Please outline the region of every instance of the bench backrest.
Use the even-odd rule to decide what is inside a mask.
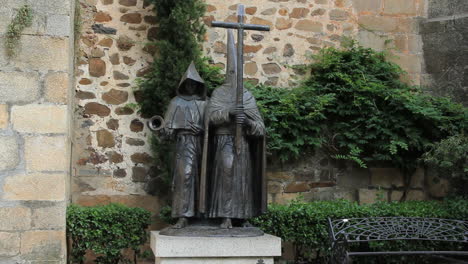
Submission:
[[[394,217],[374,217],[372,218],[360,218],[340,219],[334,220],[328,219],[330,231],[330,238],[332,242],[345,238],[347,242],[379,241],[380,240],[428,240],[439,241],[462,242],[468,242],[468,221],[431,218]]]

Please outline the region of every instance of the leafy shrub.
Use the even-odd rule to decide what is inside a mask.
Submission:
[[[403,72],[399,66],[386,60],[385,54],[352,43],[343,49],[329,48],[322,49],[314,58],[314,62],[308,66],[311,74],[300,87],[291,90],[268,87],[256,87],[252,89],[256,97],[268,128],[270,150],[279,155],[282,160],[293,159],[316,146],[322,147],[331,157],[356,161],[364,168],[368,162],[382,161],[391,161],[396,167],[414,169],[419,158],[433,143],[465,130],[468,123],[467,109],[447,99],[428,96],[416,87],[410,86],[399,79]]]
[[[308,97],[303,95],[303,90],[297,89],[288,89],[264,86],[259,86],[251,87],[248,84],[247,87],[254,95],[257,101],[258,106],[263,116],[268,136],[268,151],[281,160],[285,161],[291,159],[295,159],[312,151],[316,147],[320,147],[323,141],[321,134],[322,130],[320,124],[326,118],[323,113],[325,108],[329,105],[334,96],[323,95]]]
[[[139,247],[147,241],[147,234],[146,230],[150,223],[150,212],[140,208],[131,208],[118,204],[111,204],[103,206],[89,207],[84,207],[71,204],[67,210],[67,235],[72,242],[71,255],[73,263],[84,263],[84,257],[87,250],[92,250],[97,256],[96,263],[111,264],[118,263],[123,260],[122,250],[129,248],[137,254],[140,252]]]
[[[292,242],[296,249],[296,261],[311,261],[315,256],[314,251],[319,257],[316,263],[324,263],[329,250],[328,223],[326,218],[337,219],[363,217],[390,217],[394,216],[460,219],[464,220],[468,219],[468,200],[460,199],[453,199],[441,202],[437,201],[410,201],[398,203],[379,202],[371,205],[362,205],[344,200],[328,201],[319,201],[306,203],[295,201],[288,205],[270,205],[268,212],[261,216],[253,219],[252,223],[259,227],[267,233],[281,237],[283,241]],[[377,251],[406,250],[423,250],[442,249],[453,250],[463,245],[455,243],[411,241],[399,241],[395,242],[381,242],[369,244],[370,249]],[[385,258],[386,263],[411,263],[398,258]],[[365,259],[356,257],[356,261],[371,262],[376,260],[368,257]],[[358,248],[362,246],[354,243],[350,245]],[[380,258],[378,263],[383,263]]]
[[[148,73],[139,85],[143,100],[140,104],[142,113],[147,117],[157,114],[162,114],[166,108],[171,98],[176,95],[176,89],[182,76],[187,69],[191,61],[194,61],[201,76],[205,81],[208,89],[211,90],[222,82],[221,76],[219,75],[220,69],[208,63],[209,59],[202,56],[202,49],[201,45],[206,31],[202,18],[205,12],[205,8],[206,4],[200,0],[165,0],[161,1],[151,0],[155,7],[154,9],[158,25],[157,41],[148,44],[157,48],[152,67],[152,71]]]
[[[457,134],[434,144],[430,151],[429,151],[422,156],[425,163],[438,171],[440,175],[450,178],[458,184],[454,184],[458,194],[462,195],[466,195],[468,194],[466,189],[468,181],[468,136],[461,134]]]

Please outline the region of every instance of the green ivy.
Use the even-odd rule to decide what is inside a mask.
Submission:
[[[267,213],[252,220],[253,224],[259,227],[265,232],[282,238],[283,241],[291,242],[294,246],[296,255],[296,263],[325,263],[329,252],[329,242],[327,218],[338,219],[364,217],[424,217],[429,218],[468,219],[468,200],[458,198],[444,201],[414,201],[386,203],[388,202],[380,202],[370,205],[362,205],[344,200],[326,201],[319,201],[307,203],[295,201],[288,205],[270,205]],[[462,243],[427,242],[413,241],[400,241],[396,242],[387,242],[369,243],[370,251],[427,250],[455,250],[463,247]],[[379,258],[365,257],[367,258],[355,258],[356,263],[425,263],[407,257]],[[364,250],[359,246],[366,246],[365,242],[360,245],[353,243],[353,250]]]
[[[6,55],[11,58],[16,56],[20,43],[21,34],[25,28],[32,26],[33,15],[33,11],[29,5],[23,5],[18,11],[15,17],[8,26],[6,34],[5,43]]]
[[[202,56],[202,42],[204,38],[206,30],[202,20],[207,5],[201,0],[150,0],[154,3],[157,22],[159,26],[156,37],[157,41],[148,45],[155,46],[157,50],[152,68],[153,70],[146,75],[141,81],[139,85],[143,100],[140,104],[143,115],[150,116],[157,114],[161,115],[166,108],[169,102],[176,94],[176,89],[183,74],[186,70],[191,62],[194,61],[201,76],[205,81],[208,89],[211,90],[221,83],[220,69],[209,64],[209,59]]]
[[[103,206],[89,207],[84,207],[72,204],[67,208],[67,217],[66,222],[68,238],[72,241],[71,256],[73,263],[84,263],[86,250],[92,250],[97,256],[96,263],[109,264],[114,264],[124,260],[122,253],[122,249],[130,249],[135,252],[135,256],[140,253],[140,246],[144,244],[147,240],[148,235],[146,230],[150,223],[150,212],[140,208],[131,208],[118,204],[111,204]]]

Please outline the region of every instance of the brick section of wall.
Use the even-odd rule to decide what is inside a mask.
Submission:
[[[73,54],[71,46],[72,32],[73,0],[30,0],[24,1],[4,0],[0,9],[0,126],[0,165],[0,263],[65,263],[65,229],[66,191],[69,174],[69,122],[67,93],[69,89],[69,79]],[[33,25],[24,31],[18,49],[18,56],[14,58],[6,58],[3,46],[7,26],[16,14],[17,10],[24,4],[29,4],[33,10]]]

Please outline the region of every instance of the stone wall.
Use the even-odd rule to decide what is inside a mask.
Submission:
[[[71,0],[2,0],[0,8],[0,229],[0,263],[65,263],[66,248],[65,243],[65,214],[70,163],[69,162],[69,104],[68,96],[70,75],[72,71],[73,5]],[[22,33],[17,57],[9,59],[5,54],[4,43],[7,26],[16,14],[18,9],[25,4],[29,4],[33,10],[33,24]]]
[[[77,65],[75,89],[75,120],[73,161],[72,202],[88,205],[117,201],[132,205],[139,205],[157,213],[161,202],[158,198],[146,194],[144,187],[151,164],[150,149],[148,140],[150,133],[143,118],[134,110],[139,94],[132,89],[137,86],[136,79],[146,73],[152,60],[151,50],[143,45],[149,40],[154,40],[157,28],[151,6],[147,6],[143,0],[80,0],[81,28],[77,43]],[[246,22],[271,25],[271,32],[247,31],[245,39],[245,78],[251,82],[293,88],[303,73],[288,66],[310,63],[309,55],[317,53],[321,48],[330,46],[339,47],[344,36],[355,38],[363,45],[380,50],[387,49],[393,53],[392,58],[411,74],[406,77],[415,83],[419,83],[422,65],[422,46],[418,31],[418,23],[425,14],[425,0],[262,0],[258,1],[242,1],[246,6]],[[286,165],[282,168],[271,166],[270,201],[281,202],[301,194],[308,194],[308,199],[317,199],[342,197],[357,200],[359,189],[377,186],[354,169],[333,168],[333,172],[329,172],[333,165],[326,164],[324,170],[318,157],[310,157],[302,164],[307,168],[315,171],[312,177],[305,172],[294,174],[302,165]],[[213,58],[213,63],[224,68],[226,58],[226,30],[207,27],[204,48],[205,54]],[[207,11],[204,21],[208,26],[212,20],[234,21],[238,1],[207,0]],[[401,186],[397,186],[393,195],[395,198]],[[280,174],[284,179],[274,178]],[[339,171],[341,176],[333,175]]]
[[[425,69],[427,73],[425,80],[425,84],[433,94],[452,97],[459,102],[468,105],[468,2],[463,0],[430,0],[428,8],[428,19],[422,23],[421,32],[424,44],[424,49]]]
[[[139,206],[156,213],[159,209],[159,198],[145,194],[144,186],[151,159],[148,139],[150,134],[145,121],[136,111],[136,102],[139,93],[134,93],[137,78],[142,76],[147,70],[152,60],[151,50],[144,48],[149,39],[154,39],[154,12],[140,0],[81,0],[79,3],[80,31],[76,37],[76,77],[74,98],[75,102],[74,109],[75,122],[72,164],[73,175],[72,180],[72,202],[84,205],[91,205],[118,202],[132,206]]]

